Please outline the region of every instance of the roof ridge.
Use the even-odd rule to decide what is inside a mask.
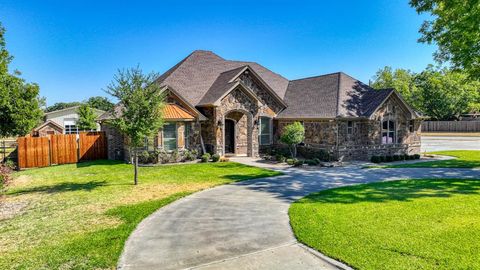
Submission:
[[[332,73],[325,74],[312,76],[297,79],[291,80],[289,80],[289,82],[302,80],[309,79],[317,78],[326,76],[342,73],[344,72],[334,72]]]

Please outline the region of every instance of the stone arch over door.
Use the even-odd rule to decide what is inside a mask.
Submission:
[[[253,129],[254,121],[252,113],[249,112],[243,109],[233,109],[226,112],[223,116],[222,121],[223,127],[225,127],[225,119],[233,120],[235,124],[235,138],[234,153],[232,154],[239,155],[245,154],[248,156],[254,156],[253,141]],[[227,153],[225,147],[226,140],[225,133],[225,128],[223,128],[223,135],[222,153],[225,154]]]

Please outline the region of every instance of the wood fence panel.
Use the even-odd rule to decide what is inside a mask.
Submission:
[[[107,145],[105,132],[81,132],[79,140],[79,160],[83,161],[86,160],[107,159]]]
[[[17,139],[18,145],[18,163],[20,168],[45,167],[50,165],[49,137],[21,137]]]
[[[74,163],[78,162],[78,145],[77,141],[76,134],[70,134],[66,135],[60,134],[62,135],[50,135],[51,159],[51,164],[63,164]]]
[[[427,132],[480,132],[480,121],[424,121],[422,124],[422,131]]]

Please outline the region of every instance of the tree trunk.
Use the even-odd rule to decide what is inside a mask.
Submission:
[[[134,185],[137,185],[138,183],[138,157],[136,149],[134,152]]]

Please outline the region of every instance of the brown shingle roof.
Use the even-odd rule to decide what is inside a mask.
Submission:
[[[290,81],[285,98],[288,107],[279,114],[278,118],[324,118],[347,117],[369,117],[374,111],[389,94],[393,90],[376,90],[361,82],[341,72],[319,76]]]
[[[156,81],[164,85],[169,85],[178,91],[187,101],[195,106],[199,104],[202,99],[212,86],[220,74],[226,71],[230,71],[244,66],[249,65],[282,99],[289,83],[287,79],[273,72],[254,62],[229,61],[224,59],[210,51],[203,51],[199,50],[195,51],[170,70],[160,76]]]
[[[197,50],[192,53],[158,78],[156,82],[174,89],[189,103],[194,106],[212,104],[220,98],[236,83],[231,80],[246,67],[250,67],[287,106],[278,116],[278,118],[324,118],[347,117],[369,117],[375,110],[390,94],[394,90],[375,90],[367,85],[341,72],[290,81],[254,62],[234,61],[226,60],[210,51]]]

